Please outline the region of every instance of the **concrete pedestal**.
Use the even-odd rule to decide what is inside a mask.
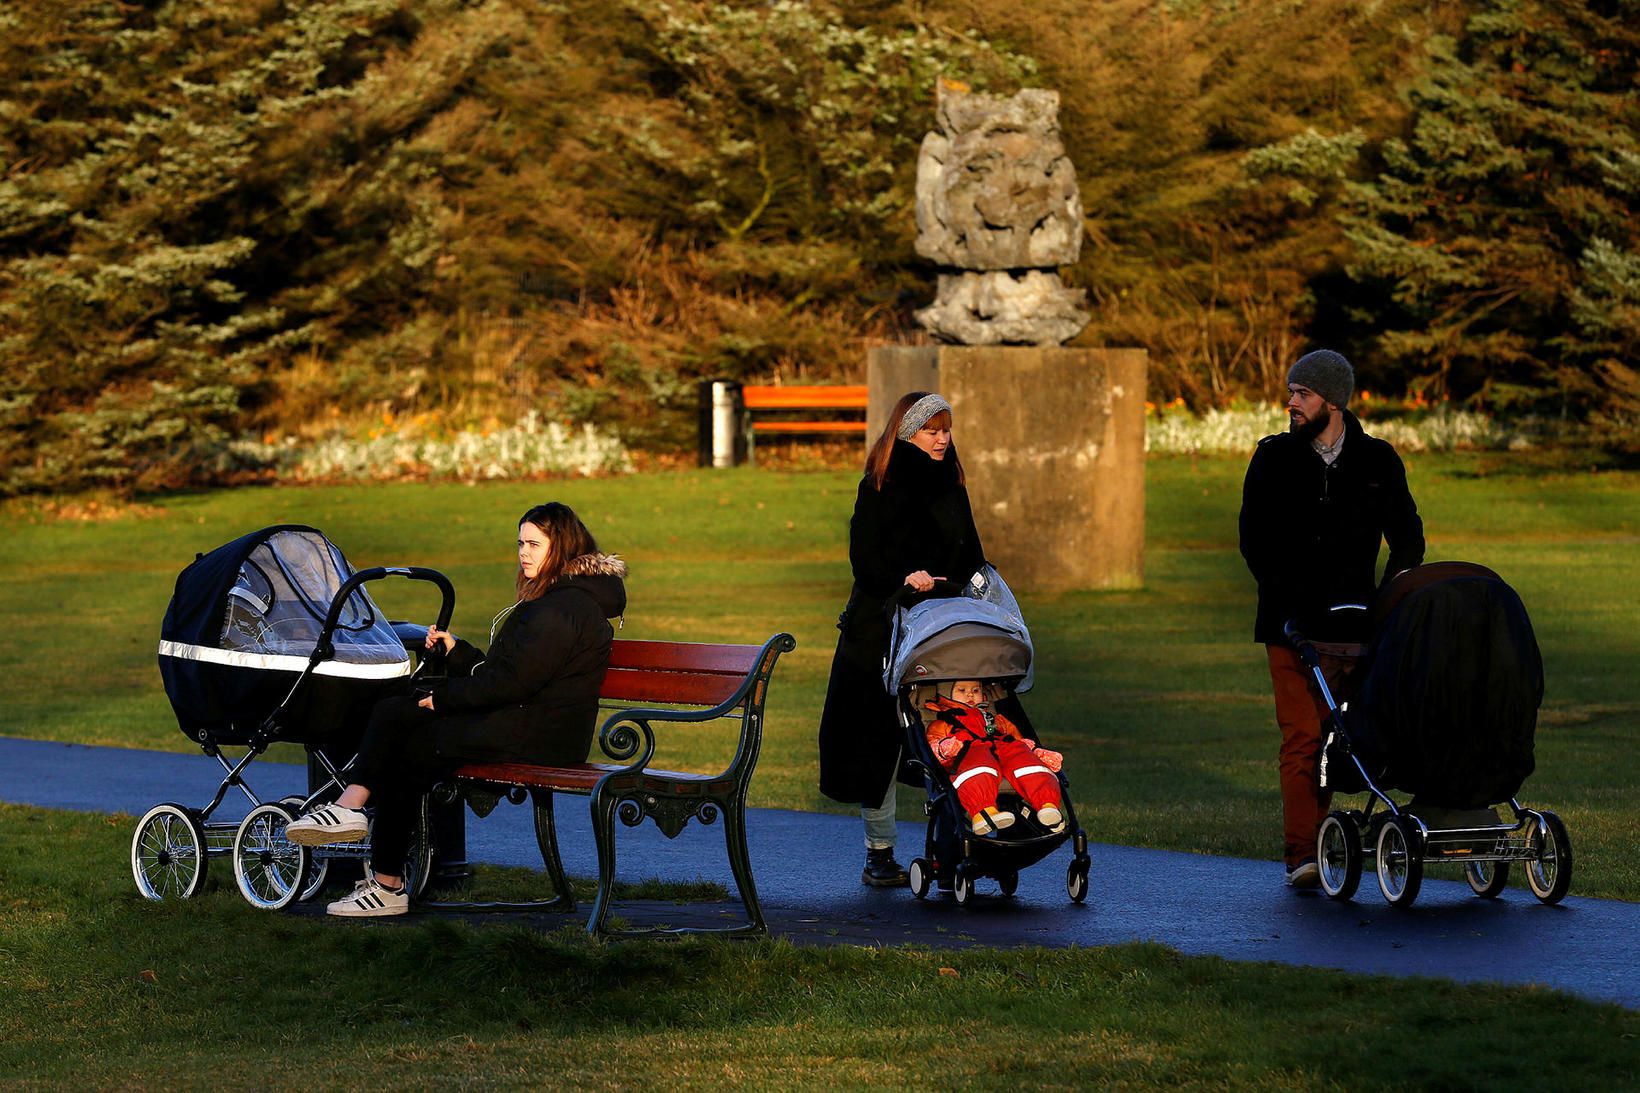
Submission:
[[[879,435],[896,400],[910,390],[939,391],[953,406],[955,444],[965,468],[975,519],[988,557],[1016,591],[1047,592],[1095,588],[1132,588],[1142,585],[1144,530],[1144,410],[1148,353],[1141,349],[1104,349],[930,346],[876,348],[868,353],[868,441]]]

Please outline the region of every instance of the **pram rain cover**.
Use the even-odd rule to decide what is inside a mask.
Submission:
[[[339,549],[314,527],[281,524],[249,534],[199,557],[180,574],[163,623],[158,652],[165,687],[184,733],[202,741],[215,736],[239,739],[278,706],[309,662],[335,594],[354,571]],[[314,669],[314,674],[342,683],[355,680],[364,687],[410,675],[415,664],[381,611],[361,586],[350,594],[331,639],[335,652]]]

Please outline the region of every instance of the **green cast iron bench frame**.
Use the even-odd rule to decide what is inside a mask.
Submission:
[[[762,937],[768,930],[759,904],[746,839],[746,797],[761,747],[766,693],[777,659],[796,647],[793,636],[780,632],[759,646],[632,640],[614,640],[608,670],[600,692],[600,707],[615,710],[603,723],[598,738],[600,751],[615,762],[552,766],[506,763],[467,764],[457,769],[446,789],[463,796],[476,792],[497,795],[516,803],[533,802],[535,833],[554,896],[546,900],[502,903],[440,903],[433,906],[485,910],[576,910],[576,904],[559,855],[553,800],[557,794],[588,795],[599,864],[598,890],[586,928],[591,935],[609,937],[688,933]],[[721,813],[730,867],[746,912],[745,922],[730,927],[612,930],[607,926],[616,861],[615,821],[634,827],[651,818],[668,838],[675,838],[693,818],[704,824],[715,823]],[[652,769],[657,724],[700,725],[723,720],[739,722],[739,740],[729,765],[715,775]]]

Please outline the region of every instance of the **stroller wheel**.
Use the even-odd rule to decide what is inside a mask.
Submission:
[[[1478,861],[1465,864],[1465,878],[1476,895],[1482,898],[1493,899],[1500,895],[1507,885],[1509,874],[1509,863],[1505,861]]]
[[[1405,816],[1397,816],[1385,822],[1381,827],[1377,844],[1376,868],[1379,885],[1384,898],[1392,906],[1400,908],[1409,907],[1416,899],[1421,886],[1423,867],[1421,842],[1415,824]]]
[[[207,845],[203,826],[192,812],[176,804],[166,803],[151,808],[138,822],[132,841],[131,862],[134,880],[139,891],[145,898],[158,901],[170,898],[192,898],[202,889],[207,873]]]
[[[930,890],[933,879],[929,864],[925,859],[920,857],[912,860],[908,867],[909,885],[914,896],[920,900],[925,898]]]
[[[966,907],[971,903],[974,895],[974,881],[972,871],[965,862],[956,866],[954,893],[956,901],[959,906]]]
[[[311,854],[307,847],[292,843],[285,838],[286,828],[296,817],[284,804],[266,803],[252,809],[240,824],[234,838],[232,859],[236,883],[242,895],[251,905],[264,910],[282,910],[307,888]]]
[[[1360,828],[1349,813],[1334,811],[1324,820],[1317,839],[1317,856],[1322,890],[1330,898],[1342,901],[1350,900],[1358,889],[1363,867],[1363,852]]]
[[[1019,875],[1017,871],[1010,871],[1001,875],[998,879],[1002,896],[1012,897],[1018,889]]]
[[[1090,863],[1087,858],[1073,858],[1067,872],[1067,891],[1070,899],[1077,904],[1083,903],[1088,893],[1088,882]]]
[[[1572,876],[1573,856],[1569,834],[1563,822],[1554,812],[1546,811],[1537,814],[1537,822],[1528,837],[1529,844],[1536,856],[1526,863],[1527,878],[1534,895],[1545,904],[1557,904],[1569,891]]]

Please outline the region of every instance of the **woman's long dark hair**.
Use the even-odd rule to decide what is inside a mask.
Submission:
[[[899,428],[907,411],[917,402],[931,393],[924,391],[913,391],[903,396],[894,406],[884,430],[871,447],[866,458],[865,473],[874,488],[880,491],[887,476],[891,457]],[[954,465],[956,480],[959,485],[965,485],[965,475],[953,445],[947,448],[944,459]],[[950,411],[940,411],[929,419],[924,426],[949,427],[951,423]]]
[[[515,581],[516,595],[521,602],[537,599],[556,583],[568,562],[582,555],[599,552],[593,535],[570,507],[559,501],[533,507],[520,518],[519,524],[531,524],[541,529],[548,541],[547,554],[534,579],[526,578],[520,565]]]

